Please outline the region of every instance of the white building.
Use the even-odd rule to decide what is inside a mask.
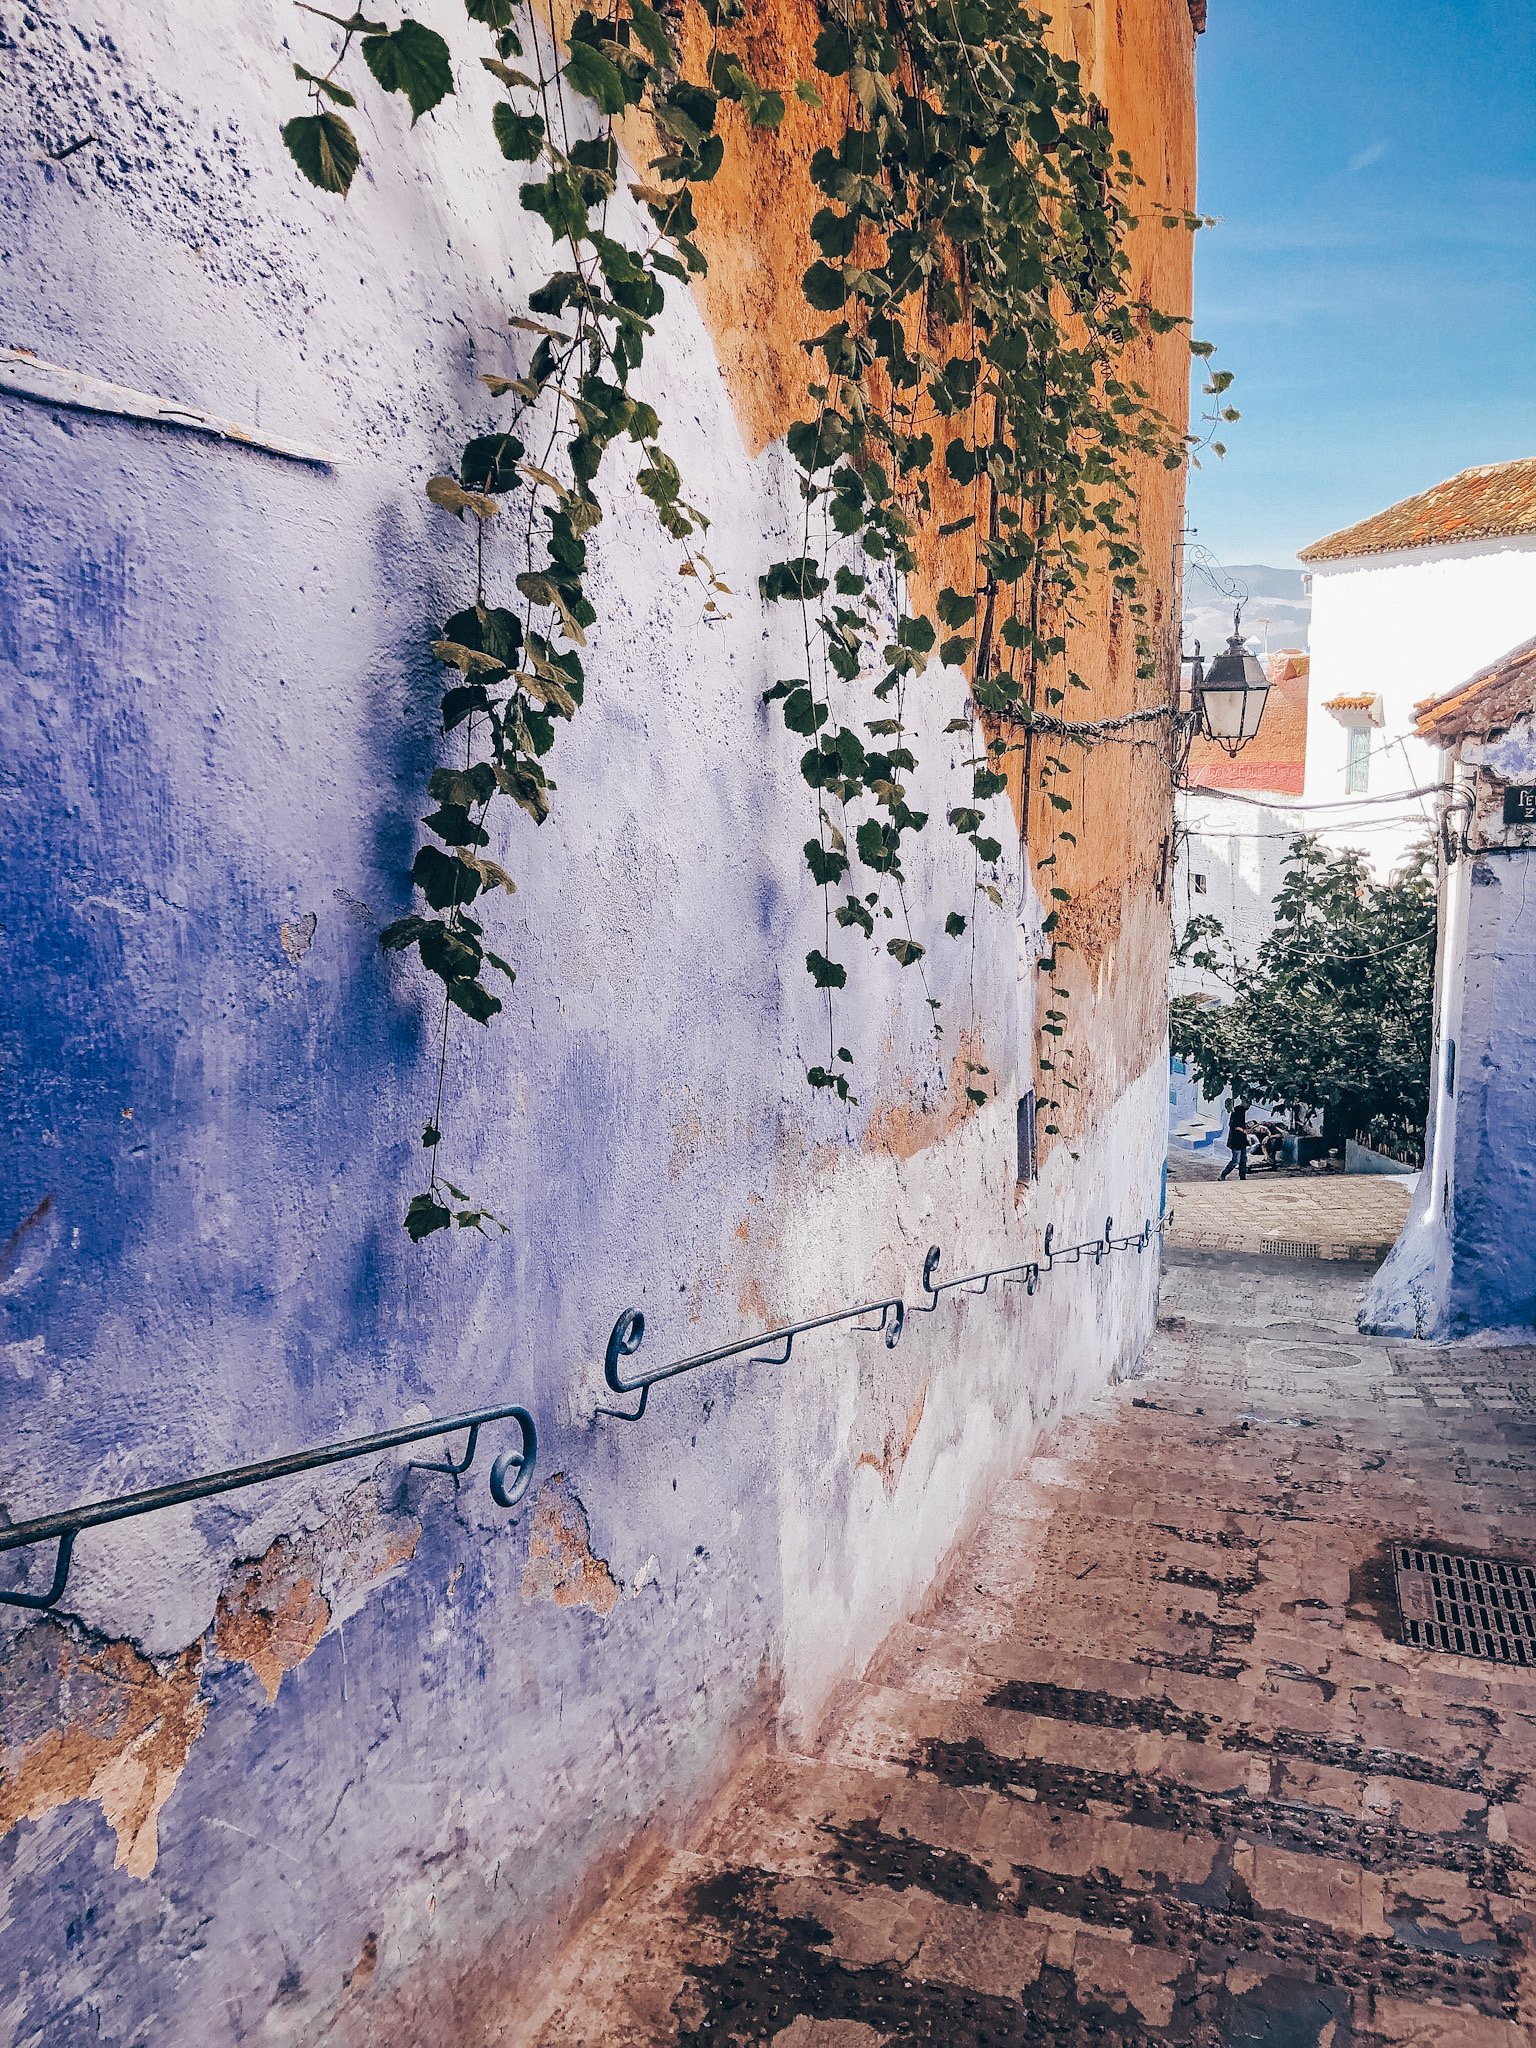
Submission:
[[[1471,469],[1302,549],[1299,559],[1311,570],[1311,681],[1304,800],[1310,806],[1342,806],[1309,811],[1306,822],[1331,844],[1365,849],[1384,878],[1432,824],[1436,805],[1430,791],[1441,773],[1438,749],[1414,731],[1414,707],[1529,637],[1536,618],[1536,457]]]

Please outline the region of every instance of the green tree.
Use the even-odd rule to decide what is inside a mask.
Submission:
[[[1363,856],[1354,850],[1330,854],[1315,837],[1300,835],[1290,844],[1273,924],[1250,965],[1239,960],[1219,919],[1205,914],[1190,919],[1175,957],[1216,975],[1231,991],[1230,1000],[1215,1002],[1186,994],[1169,1005],[1172,1051],[1187,1060],[1208,1095],[1279,1104],[1297,1118],[1320,1112],[1330,1143],[1358,1132],[1383,1143],[1416,1148],[1421,1143],[1428,1106],[1437,895],[1432,845],[1421,846],[1385,884],[1375,881]]]

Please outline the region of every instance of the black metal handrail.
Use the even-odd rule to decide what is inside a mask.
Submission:
[[[945,1292],[961,1290],[976,1295],[986,1294],[993,1279],[1002,1279],[1005,1284],[1025,1285],[1027,1294],[1034,1295],[1042,1271],[1036,1260],[962,1275],[936,1283],[933,1276],[942,1260],[941,1248],[935,1244],[927,1251],[920,1284],[931,1299],[923,1303],[913,1305],[909,1313],[935,1313]]]
[[[758,1345],[782,1344],[784,1349],[775,1356],[758,1355],[747,1358],[749,1364],[781,1365],[788,1361],[797,1335],[876,1314],[879,1322],[863,1326],[866,1334],[884,1333],[886,1348],[893,1348],[901,1337],[907,1311],[903,1299],[893,1298],[862,1304],[753,1335],[734,1343],[693,1355],[626,1380],[618,1368],[621,1359],[635,1355],[644,1337],[645,1315],[637,1308],[628,1309],[619,1317],[609,1337],[605,1355],[604,1375],[607,1386],[617,1394],[640,1393],[640,1402],[634,1412],[599,1406],[595,1414],[635,1422],[643,1418],[652,1385],[713,1363],[754,1351]]]
[[[1054,1249],[1054,1224],[1046,1227],[1042,1247],[1044,1263],[1034,1260],[965,1274],[937,1283],[933,1277],[943,1259],[939,1245],[931,1246],[926,1254],[921,1283],[930,1300],[909,1307],[908,1314],[934,1313],[944,1292],[961,1291],[976,1295],[987,1294],[992,1279],[1001,1279],[1005,1284],[1024,1285],[1027,1294],[1033,1296],[1043,1275],[1050,1272],[1055,1264],[1079,1264],[1084,1254],[1091,1254],[1096,1264],[1109,1252],[1132,1249],[1144,1251],[1155,1233],[1150,1217],[1145,1220],[1141,1232],[1117,1237],[1113,1234],[1113,1217],[1109,1217],[1102,1238],[1059,1249]]]
[[[53,1581],[46,1593],[0,1590],[0,1603],[37,1610],[52,1608],[66,1589],[75,1538],[84,1529],[123,1520],[407,1444],[469,1431],[463,1458],[431,1462],[411,1460],[409,1469],[449,1472],[456,1483],[473,1462],[482,1426],[509,1419],[519,1426],[520,1444],[503,1452],[492,1464],[488,1485],[494,1502],[507,1509],[516,1505],[531,1483],[537,1456],[537,1430],[531,1413],[518,1404],[475,1411],[320,1446],[223,1471],[90,1503],[0,1529],[0,1553],[56,1540],[58,1545]]]
[[[1079,1264],[1084,1255],[1091,1255],[1097,1265],[1106,1254],[1119,1250],[1135,1249],[1139,1253],[1146,1249],[1155,1233],[1150,1217],[1145,1218],[1141,1232],[1119,1237],[1113,1235],[1113,1217],[1107,1217],[1102,1237],[1059,1249],[1053,1247],[1054,1226],[1047,1226],[1042,1243],[1047,1272],[1056,1264]]]
[[[884,1332],[887,1349],[899,1342],[908,1315],[935,1312],[943,1293],[958,1290],[985,1295],[994,1279],[1022,1286],[1033,1296],[1043,1274],[1059,1263],[1078,1264],[1086,1252],[1097,1263],[1109,1252],[1132,1249],[1143,1252],[1155,1234],[1149,1217],[1140,1232],[1115,1238],[1111,1216],[1101,1238],[1058,1250],[1053,1247],[1054,1225],[1046,1227],[1042,1259],[966,1274],[939,1283],[933,1279],[943,1256],[938,1245],[928,1248],[920,1283],[929,1300],[909,1306],[901,1297],[869,1302],[749,1336],[733,1343],[683,1358],[627,1379],[620,1370],[620,1361],[635,1354],[644,1338],[645,1314],[638,1308],[627,1309],[615,1323],[605,1351],[604,1378],[609,1389],[618,1394],[640,1393],[640,1401],[633,1412],[599,1405],[594,1414],[635,1423],[645,1416],[650,1388],[657,1383],[714,1363],[748,1354],[748,1364],[782,1365],[790,1359],[795,1338],[802,1333],[877,1315],[879,1322],[861,1325],[867,1334]],[[783,1345],[774,1356],[757,1351],[763,1345]]]

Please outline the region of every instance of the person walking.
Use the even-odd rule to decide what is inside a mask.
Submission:
[[[1227,1143],[1230,1155],[1228,1163],[1218,1178],[1223,1182],[1236,1167],[1240,1181],[1245,1181],[1247,1177],[1248,1149],[1250,1135],[1246,1120],[1250,1109],[1248,1103],[1234,1103],[1231,1110],[1227,1135]]]

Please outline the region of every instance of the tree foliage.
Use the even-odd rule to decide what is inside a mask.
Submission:
[[[1320,1114],[1329,1138],[1361,1133],[1383,1142],[1417,1146],[1422,1139],[1428,1105],[1437,896],[1433,850],[1423,846],[1386,883],[1377,883],[1359,851],[1330,852],[1313,836],[1300,835],[1289,848],[1272,926],[1251,964],[1240,961],[1219,919],[1207,914],[1190,919],[1175,957],[1214,975],[1231,990],[1230,1000],[1214,1003],[1186,994],[1171,1003],[1170,1039],[1173,1052],[1187,1060],[1208,1095],[1281,1105],[1296,1117]]]

